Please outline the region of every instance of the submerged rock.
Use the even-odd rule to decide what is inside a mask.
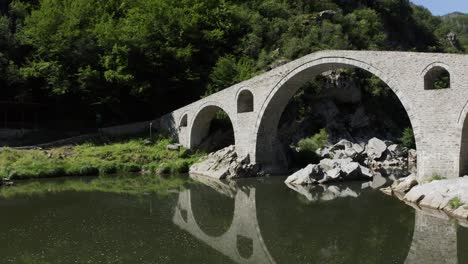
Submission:
[[[239,157],[236,152],[234,146],[230,146],[210,154],[202,161],[191,166],[189,170],[190,174],[205,176],[217,179],[223,179],[244,178],[257,176],[259,170],[259,166],[255,164],[250,164],[250,159],[248,155],[247,156]]]

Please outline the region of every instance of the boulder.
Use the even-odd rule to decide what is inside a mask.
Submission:
[[[468,178],[466,175],[465,177],[441,180],[436,180],[413,187],[403,198],[406,201],[419,204],[422,207],[442,210],[453,216],[467,220],[468,214],[468,209],[466,206],[468,203]]]
[[[366,152],[368,157],[373,160],[377,160],[383,158],[385,155],[386,150],[387,152],[387,146],[385,142],[379,139],[374,137],[375,138],[370,139],[367,145],[367,149]]]
[[[408,176],[397,180],[389,187],[381,190],[382,191],[387,194],[398,193],[396,194],[403,195],[413,188],[414,186],[418,185],[416,174],[412,174]]]
[[[217,179],[253,177],[257,175],[259,171],[258,165],[250,164],[250,160],[249,156],[239,157],[236,152],[234,146],[230,146],[210,154],[203,160],[191,166],[189,172],[191,174],[205,176]]]
[[[314,174],[318,174],[320,169],[318,165],[314,164],[309,164],[309,165],[302,169],[289,176],[285,181],[285,183],[289,184],[302,185],[307,185],[315,183],[316,181],[314,178]]]
[[[179,144],[170,144],[166,146],[167,150],[171,150],[176,151],[180,149],[181,147],[181,145]]]
[[[408,151],[407,149],[400,145],[396,144],[392,144],[387,148],[393,158],[399,157],[403,157],[407,155]]]

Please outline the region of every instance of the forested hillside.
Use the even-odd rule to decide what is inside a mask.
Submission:
[[[442,18],[433,16],[428,10],[411,4],[408,0],[385,0],[381,1],[357,0],[101,0],[1,0],[0,5],[0,101],[34,102],[48,105],[53,119],[94,120],[96,113],[102,114],[105,123],[121,123],[152,118],[264,71],[285,60],[291,60],[315,51],[326,49],[394,50],[433,52],[463,52],[467,47],[466,26],[467,16]],[[461,35],[452,42],[446,37],[451,32]]]

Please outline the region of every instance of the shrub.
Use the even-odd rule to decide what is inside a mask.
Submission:
[[[328,142],[328,134],[325,129],[321,129],[320,132],[311,137],[302,139],[298,143],[298,151],[296,155],[295,160],[296,165],[301,166],[311,163],[317,163],[320,159],[319,155],[315,152],[320,148],[322,148],[326,146]]]
[[[458,196],[457,197],[453,197],[449,202],[449,206],[453,209],[457,209],[458,208],[464,204]]]
[[[412,129],[410,128],[405,128],[403,132],[401,138],[400,136],[399,140],[404,147],[411,149],[415,149],[416,145],[415,144],[414,134]]]

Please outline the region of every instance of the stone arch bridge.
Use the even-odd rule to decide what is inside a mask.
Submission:
[[[190,148],[196,147],[208,133],[211,120],[220,109],[227,113],[233,125],[236,149],[239,155],[249,155],[250,161],[261,165],[263,170],[272,173],[281,173],[284,168],[281,153],[277,148],[277,126],[282,113],[289,101],[301,86],[323,72],[340,68],[359,68],[369,72],[378,77],[390,87],[400,100],[408,115],[414,131],[418,156],[418,177],[430,177],[436,174],[457,177],[468,173],[468,131],[466,118],[468,110],[468,55],[428,53],[373,51],[320,51],[303,57],[255,77],[232,86],[165,115],[161,120],[161,126],[175,136],[183,146]],[[445,89],[432,89],[436,76],[442,72],[449,73],[449,87]]]

